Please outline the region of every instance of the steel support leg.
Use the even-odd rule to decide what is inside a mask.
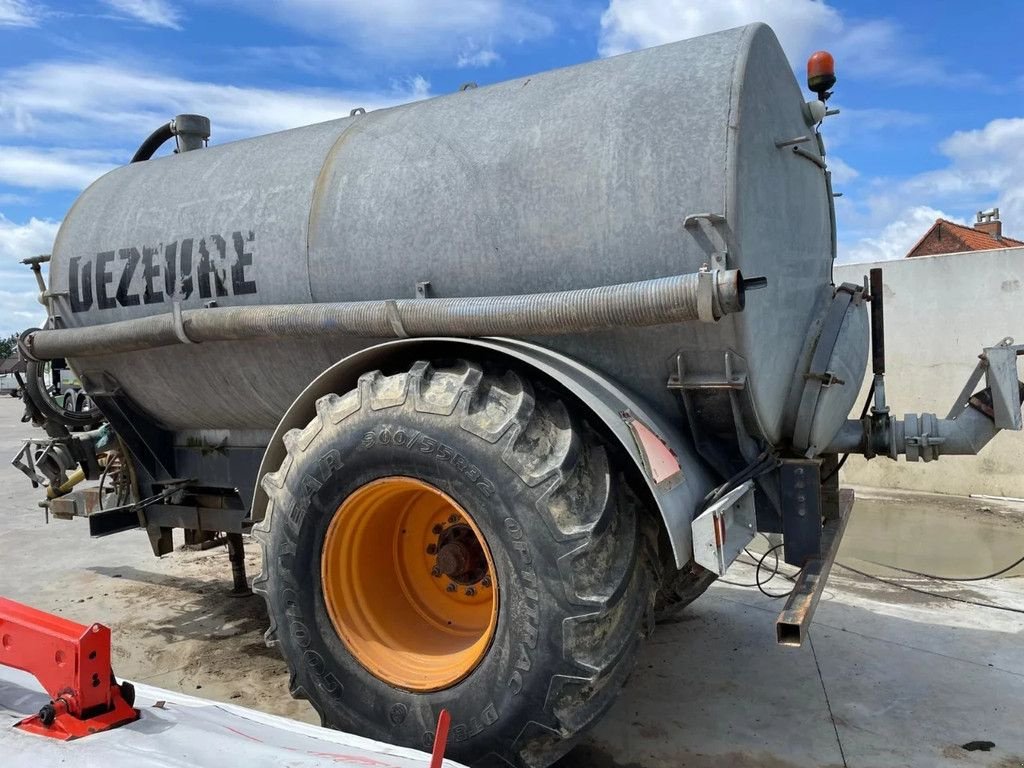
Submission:
[[[251,595],[252,593],[248,584],[245,567],[243,539],[241,533],[227,533],[226,536],[232,572],[233,584],[231,595],[240,597]]]

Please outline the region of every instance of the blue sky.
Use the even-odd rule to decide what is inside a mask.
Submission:
[[[937,216],[972,222],[974,211],[999,205],[1006,234],[1024,238],[1024,59],[1020,54],[1024,3],[996,0],[983,3],[784,0],[575,0],[571,2],[487,0],[0,0],[0,333],[41,321],[29,273],[17,260],[50,249],[59,222],[79,191],[95,177],[128,159],[145,134],[178,112],[200,112],[213,118],[215,143],[346,115],[355,105],[370,109],[452,91],[468,80],[484,84],[761,20],[773,25],[796,69],[817,48],[834,52],[840,79],[833,102],[843,112],[824,127],[839,198],[841,260],[898,259]]]

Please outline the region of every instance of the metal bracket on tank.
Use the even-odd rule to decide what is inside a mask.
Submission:
[[[708,239],[704,247],[704,251],[710,251],[710,262],[706,265],[708,269],[726,269],[728,261],[728,222],[725,216],[716,213],[704,212],[703,213],[689,214],[683,220],[684,229],[692,230],[702,233],[700,226],[702,220],[707,222],[713,230],[717,230],[722,242],[723,248],[719,249]]]
[[[670,375],[666,385],[668,389],[679,390],[741,390],[745,388],[747,381],[747,374],[744,368],[744,361],[731,350],[726,350],[724,354],[724,375],[687,373],[682,353],[676,354],[676,372]]]

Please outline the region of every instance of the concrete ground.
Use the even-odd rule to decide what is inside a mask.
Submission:
[[[953,576],[983,575],[1024,554],[1024,510],[996,502],[861,491],[840,556],[841,562],[934,595],[893,587],[836,567],[815,618],[812,642],[799,650],[775,646],[773,623],[781,603],[740,584],[753,583],[753,568],[741,562],[718,584],[679,617],[660,625],[616,705],[585,743],[561,762],[559,768],[794,767],[814,766],[999,767],[1024,766],[1024,642],[1024,614],[973,605],[977,601],[1024,610],[1024,579],[1011,578],[965,583],[936,582],[890,571],[878,563]],[[230,574],[225,551],[182,552],[155,559],[142,532],[90,540],[85,522],[44,521],[37,491],[5,460],[0,463],[0,594],[83,622],[102,621],[114,629],[114,669],[120,677],[314,722],[309,705],[287,697],[285,665],[261,640],[266,621],[262,600],[229,598]],[[21,406],[11,398],[0,398],[0,458],[12,456],[32,430],[18,422]],[[249,572],[258,571],[258,550],[247,542]],[[782,593],[789,583],[779,576],[765,588]]]

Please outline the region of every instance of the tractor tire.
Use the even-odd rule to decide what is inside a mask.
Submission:
[[[704,594],[717,578],[716,574],[695,564],[688,569],[678,571],[669,576],[665,577],[657,594],[655,604],[655,616],[657,621],[661,622],[674,618],[688,605]],[[670,566],[666,566],[664,572],[669,572],[669,568],[674,568],[674,563]]]
[[[285,434],[286,459],[261,481],[270,499],[267,515],[254,531],[263,548],[263,569],[253,586],[266,599],[270,620],[267,643],[279,647],[289,667],[292,696],[309,699],[326,726],[429,752],[441,709],[451,714],[447,756],[471,765],[543,768],[558,759],[608,709],[629,674],[640,641],[653,627],[657,527],[615,470],[601,438],[554,393],[512,371],[486,372],[477,364],[460,361],[443,367],[420,361],[400,374],[367,373],[349,393],[320,398],[313,422]]]

